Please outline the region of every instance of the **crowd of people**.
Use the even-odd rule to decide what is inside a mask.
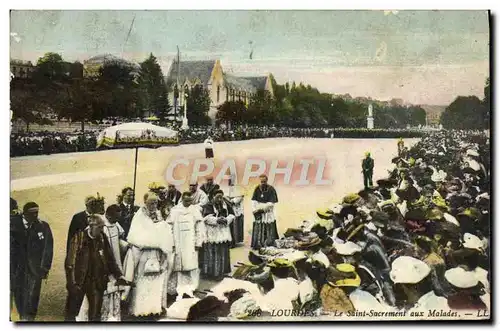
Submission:
[[[152,183],[139,205],[132,188],[124,188],[114,203],[106,207],[103,198],[98,195],[85,198],[85,210],[72,217],[68,233],[65,265],[67,293],[65,320],[70,321],[106,321],[135,320],[150,316],[157,318],[196,321],[254,318],[258,316],[275,316],[276,311],[295,311],[308,316],[370,310],[401,316],[401,312],[434,310],[448,312],[452,309],[490,309],[490,277],[490,146],[488,136],[463,132],[441,131],[427,136],[410,148],[404,146],[404,140],[398,140],[398,153],[386,178],[372,182],[374,163],[369,154],[360,166],[364,177],[364,190],[346,196],[338,203],[316,211],[314,219],[300,222],[280,235],[276,229],[279,218],[275,210],[279,195],[263,174],[252,195],[253,230],[248,261],[230,261],[230,249],[243,242],[243,196],[231,185],[227,194],[210,178],[202,185],[192,182],[188,191],[181,193],[175,186]],[[11,248],[11,282],[16,305],[22,319],[33,320],[36,316],[41,281],[51,269],[53,239],[47,222],[38,221],[38,206],[33,202],[26,204],[22,213],[18,212],[16,202],[11,199]],[[200,289],[200,278],[217,280],[218,284],[210,290]],[[24,250],[25,243],[37,239],[36,253]]]
[[[212,290],[211,296],[238,290],[238,300],[232,302],[230,316],[238,318],[254,318],[258,316],[276,316],[277,311],[288,311],[288,319],[293,320],[299,316],[311,316],[325,314],[368,317],[371,310],[377,312],[376,317],[390,317],[459,318],[457,311],[490,311],[490,168],[490,141],[485,135],[456,132],[440,132],[426,137],[411,148],[405,147],[402,139],[398,143],[398,156],[393,159],[394,166],[386,178],[378,180],[375,187],[365,181],[365,190],[345,196],[340,202],[316,212],[316,220],[303,221],[295,228],[289,228],[273,245],[250,251],[247,262],[240,263],[231,278],[227,278]],[[223,317],[220,310],[214,309],[200,317],[212,316]],[[365,159],[362,163],[363,172],[372,170],[372,163],[367,167]]]
[[[12,133],[10,137],[10,156],[12,157],[34,155],[52,154],[59,153],[67,153],[88,151],[92,151],[96,150],[97,138],[98,132],[91,131],[87,131],[83,134],[78,132],[73,133],[53,132],[46,131],[42,132]]]
[[[391,138],[400,137],[407,138],[422,137],[425,133],[419,130],[389,130],[385,129],[373,130],[364,129],[300,128],[267,127],[249,126],[239,126],[228,129],[222,126],[218,127],[193,127],[187,130],[179,130],[179,140],[181,144],[202,143],[209,134],[216,141],[230,141],[269,138],[381,138]],[[83,135],[79,130],[72,133],[52,132],[45,131],[41,132],[11,133],[10,157],[20,156],[92,151],[96,150],[96,143],[99,130],[88,130]]]
[[[229,186],[228,195],[209,177],[206,182],[198,188],[198,183],[192,182],[188,191],[182,193],[173,185],[165,186],[152,182],[141,203],[136,204],[133,188],[125,187],[118,196],[116,203],[106,206],[104,199],[99,194],[85,198],[85,210],[74,215],[70,222],[67,239],[65,266],[67,295],[65,313],[65,321],[106,321],[139,320],[163,315],[169,304],[185,296],[193,297],[200,283],[200,279],[220,280],[231,272],[230,250],[243,242],[243,197],[235,186]],[[42,280],[46,278],[51,268],[53,253],[53,240],[49,224],[38,219],[39,206],[33,202],[28,202],[20,213],[16,201],[11,199],[11,291],[21,320],[32,321],[36,318]],[[32,264],[39,269],[32,269]]]

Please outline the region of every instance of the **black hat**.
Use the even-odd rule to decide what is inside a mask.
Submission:
[[[25,213],[32,209],[34,210],[35,208],[38,212],[39,206],[34,202],[29,202],[25,204],[23,208],[23,213]]]
[[[18,204],[16,200],[12,198],[10,198],[10,209],[11,211],[19,209],[18,208]]]
[[[390,219],[389,215],[385,212],[375,210],[370,213],[372,218],[371,221],[374,224],[378,227],[385,227],[388,223]]]

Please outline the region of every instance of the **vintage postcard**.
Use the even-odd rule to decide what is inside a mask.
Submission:
[[[334,10],[292,11],[188,11],[12,10],[10,16],[10,283],[11,321],[120,322],[334,321],[491,320],[490,207],[491,152],[490,147],[490,13],[486,11]]]

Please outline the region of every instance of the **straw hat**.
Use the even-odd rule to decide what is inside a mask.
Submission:
[[[478,280],[476,276],[475,272],[467,271],[459,267],[458,267],[447,270],[445,273],[445,279],[452,285],[458,288],[464,288],[462,289],[471,288],[478,284]]]
[[[415,258],[408,256],[400,256],[393,261],[391,268],[390,276],[391,280],[395,283],[410,284],[417,284],[430,274],[431,268],[424,262]]]

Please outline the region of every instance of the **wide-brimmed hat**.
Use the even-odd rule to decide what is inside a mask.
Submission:
[[[478,284],[478,280],[476,277],[475,273],[471,271],[467,271],[460,267],[458,267],[447,270],[444,275],[446,280],[453,286],[458,288],[465,289],[474,287]]]
[[[457,214],[457,218],[460,222],[461,221],[465,218],[472,220],[476,220],[480,218],[481,217],[481,213],[475,208],[473,207],[465,209],[462,213]]]
[[[349,241],[344,242],[346,243],[333,243],[333,247],[338,254],[346,256],[350,256],[355,254],[356,253],[361,252],[362,248],[362,247],[353,242]]]
[[[300,250],[310,250],[317,247],[322,243],[322,239],[318,237],[316,237],[306,240],[301,240],[296,243],[295,247]]]
[[[433,209],[427,210],[426,214],[426,218],[429,220],[434,221],[438,221],[444,218],[444,214],[440,209],[436,208],[431,208]]]
[[[165,186],[156,182],[153,182],[148,185],[148,189],[152,191],[159,190],[164,190],[165,188]]]
[[[338,287],[359,287],[361,283],[361,279],[357,272],[356,273],[356,269],[353,265],[346,263],[342,263],[328,268],[326,273],[326,277],[327,281],[331,286]]]
[[[322,219],[332,219],[334,212],[331,210],[327,208],[322,208],[324,209],[318,209],[316,212],[317,216]]]
[[[346,204],[353,204],[360,200],[361,199],[360,195],[356,193],[353,193],[348,195],[343,198],[343,203]]]
[[[411,284],[417,284],[430,274],[431,268],[424,262],[420,260],[410,256],[400,256],[393,261],[391,267],[390,278],[394,283]]]
[[[466,248],[475,249],[480,251],[483,252],[486,247],[485,248],[485,243],[477,236],[470,233],[465,233],[463,236],[463,246]]]

